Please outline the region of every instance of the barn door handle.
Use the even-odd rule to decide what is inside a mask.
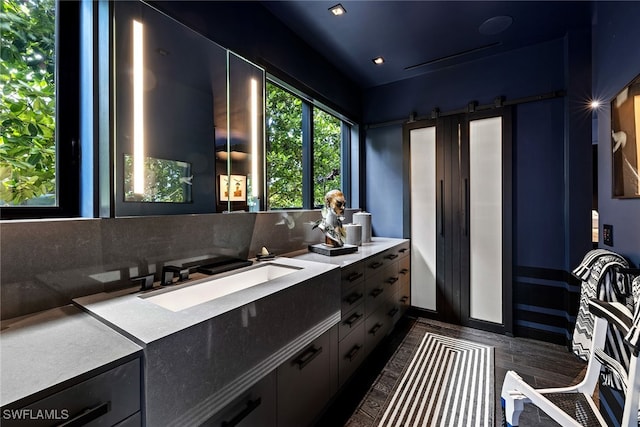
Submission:
[[[469,191],[469,182],[468,178],[465,178],[464,181],[463,207],[462,218],[462,222],[463,222],[462,226],[464,234],[464,236],[468,236],[469,234],[468,219],[469,221],[469,205],[468,201]]]
[[[444,236],[444,186],[444,181],[440,179],[440,189],[439,187],[440,195],[440,204],[439,208],[440,212],[439,233],[442,236]]]

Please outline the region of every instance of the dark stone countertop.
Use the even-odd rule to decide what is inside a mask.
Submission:
[[[15,319],[3,321],[0,336],[0,406],[21,407],[68,387],[141,355],[142,348],[88,314],[71,305],[67,305]]]

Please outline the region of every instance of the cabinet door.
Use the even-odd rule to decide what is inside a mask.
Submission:
[[[346,337],[339,342],[339,359],[338,363],[339,367],[339,386],[341,387],[346,381],[355,371],[365,358],[364,327],[364,322],[360,321]]]
[[[331,359],[331,331],[328,331],[305,348],[288,361],[277,368],[277,418],[279,427],[302,427],[311,425],[332,396]]]
[[[202,427],[276,427],[276,373],[272,372],[230,403],[223,409],[203,424]]]

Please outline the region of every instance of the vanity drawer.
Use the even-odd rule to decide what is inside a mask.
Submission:
[[[397,295],[397,299],[400,304],[401,310],[404,313],[410,306],[411,302],[410,285],[410,281],[408,280],[401,284],[399,291]]]
[[[359,281],[357,284],[346,289],[343,288],[342,293],[341,308],[341,312],[344,318],[344,314],[352,310],[358,305],[364,303],[364,281]]]
[[[407,257],[410,253],[410,241],[407,241],[397,246],[393,249],[399,256],[399,260],[405,257]]]
[[[364,278],[364,264],[361,262],[357,262],[352,264],[341,269],[341,283],[343,289],[350,287],[363,280]]]
[[[365,348],[367,354],[373,350],[379,343],[389,330],[390,324],[389,317],[387,316],[388,306],[389,305],[385,304],[378,308],[375,312],[366,318],[364,326],[365,331]]]
[[[325,333],[290,359],[277,368],[277,418],[279,427],[302,427],[310,425],[328,402],[332,394],[332,388],[331,365],[336,353],[331,351],[331,330]]]
[[[408,281],[409,280],[411,271],[410,270],[410,257],[408,256],[401,259],[398,264],[398,273],[400,278],[402,282]]]
[[[380,307],[390,295],[388,287],[382,278],[384,276],[376,276],[376,277],[367,279],[365,286],[365,308],[366,316],[370,315]]]
[[[350,333],[359,325],[363,322],[365,316],[364,309],[364,303],[361,301],[358,305],[349,312],[342,316],[339,328],[339,340],[342,340]]]
[[[364,322],[360,322],[339,344],[339,386],[341,387],[345,382],[355,371],[360,365],[365,358],[364,327]]]
[[[201,426],[205,427],[220,427],[225,426],[248,427],[276,427],[276,375],[274,371],[261,380],[227,405],[220,411]]]
[[[388,254],[386,251],[367,259],[364,263],[365,264],[364,273],[365,277],[368,281],[372,277],[373,277],[379,273],[381,269],[389,263],[389,260],[384,257]]]
[[[395,291],[398,280],[397,267],[395,264],[390,264],[383,268],[374,276],[367,278],[365,285],[365,308],[368,316],[376,310],[386,301],[391,299],[392,295]]]
[[[31,427],[44,426],[52,426],[75,421],[73,425],[100,426],[112,426],[130,417],[135,421],[140,419],[132,416],[140,411],[141,384],[140,359],[135,359],[52,395],[21,409],[15,409],[17,415],[13,419],[4,417],[4,411],[9,409],[3,408],[2,426],[27,426]],[[47,414],[37,419],[33,419],[38,414]],[[23,419],[17,419],[21,414]]]
[[[382,271],[380,275],[380,279],[388,292],[388,294],[392,294],[396,292],[399,287],[401,279],[401,275],[398,273],[398,269],[396,264],[392,264],[387,267]]]

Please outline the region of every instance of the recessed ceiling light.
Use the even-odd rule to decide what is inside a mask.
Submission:
[[[383,57],[382,56],[378,56],[378,57],[372,59],[372,60],[376,65],[380,65],[384,63],[385,61]]]
[[[336,4],[336,5],[329,8],[329,10],[334,16],[338,16],[346,14],[346,9],[340,4]]]

